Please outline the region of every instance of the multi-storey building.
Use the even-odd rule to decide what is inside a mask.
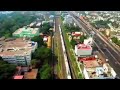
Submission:
[[[27,27],[20,28],[13,33],[13,36],[16,37],[30,37],[39,36],[39,28],[32,28],[25,26]]]
[[[30,65],[31,60],[31,56],[32,52],[34,52],[37,47],[37,42],[33,42],[28,40],[24,40],[21,38],[17,38],[19,39],[14,39],[8,40],[0,41],[1,42],[0,45],[0,55],[3,59],[3,60],[13,64],[27,66],[25,65]]]
[[[78,57],[82,57],[91,55],[92,53],[92,47],[89,45],[81,44],[77,44],[79,45],[75,45],[75,53]]]

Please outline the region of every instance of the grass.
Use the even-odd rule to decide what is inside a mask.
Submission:
[[[73,52],[72,51],[72,46],[69,41],[68,38],[67,34],[66,33],[68,32],[66,32],[64,27],[62,25],[62,29],[65,40],[65,42],[67,46],[68,47],[66,47],[70,55],[69,54],[70,58],[70,59],[72,63],[72,68],[75,75],[75,78],[78,79],[82,79],[83,77],[83,76],[80,72],[77,64],[76,59]]]

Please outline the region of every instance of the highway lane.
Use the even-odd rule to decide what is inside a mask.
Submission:
[[[101,40],[101,38],[97,36],[99,35],[96,35],[95,36],[94,35],[95,41],[99,47],[102,51],[102,53],[103,51],[105,55],[109,60],[110,65],[111,65],[116,72],[119,77],[120,77],[120,56],[118,54],[120,53],[117,53],[109,46],[103,41],[105,40]],[[84,28],[83,31],[84,29],[87,33],[91,34],[90,33],[91,30],[87,28],[89,27],[87,27],[81,22],[79,18],[72,16],[78,21],[76,22],[79,26]],[[79,22],[79,23],[78,24],[78,22]],[[105,47],[105,48],[104,49],[104,47]]]

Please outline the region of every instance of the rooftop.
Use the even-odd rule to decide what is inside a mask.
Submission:
[[[15,55],[19,54],[20,55],[24,55],[30,53],[32,49],[32,43],[34,42],[27,40],[23,40],[23,38],[19,38],[15,39],[10,39],[12,40],[8,39],[10,40],[5,40],[1,42],[1,45],[0,50],[1,48],[0,54],[1,56],[10,55]]]
[[[33,70],[29,72],[25,72],[24,77],[26,79],[36,79],[38,71],[38,69],[31,69]]]
[[[34,34],[38,32],[36,31],[40,28],[34,28],[26,27],[22,27],[24,28],[20,28],[13,33],[14,34],[18,34],[25,33],[30,32],[28,33]]]
[[[87,57],[79,58],[80,61],[89,61],[96,60],[95,56],[89,56]]]
[[[93,48],[89,45],[81,44],[78,44],[77,47],[78,49],[91,50]]]
[[[83,61],[83,65],[84,64],[86,68],[92,68],[99,67],[100,66],[96,60],[91,60],[93,61]]]
[[[17,75],[13,77],[15,78],[13,79],[23,79],[23,75]]]

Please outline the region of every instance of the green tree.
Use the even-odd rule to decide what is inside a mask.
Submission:
[[[38,36],[34,36],[31,40],[38,43],[38,47],[40,47],[44,45],[44,42],[42,37]]]
[[[51,61],[52,56],[51,49],[45,47],[41,47],[39,48],[35,51],[33,55],[34,55],[34,58],[39,62],[37,63],[41,63],[41,65],[44,63],[50,63]]]
[[[85,41],[83,40],[87,38],[87,37],[83,35],[83,36],[80,37],[80,42],[83,43]]]
[[[50,34],[50,30],[48,29],[52,28],[49,23],[44,23],[40,29],[40,32],[44,34]]]
[[[12,79],[12,78],[15,73],[16,69],[16,65],[10,64],[2,60],[1,56],[0,58],[0,79]]]
[[[70,43],[71,43],[73,49],[75,47],[76,43],[76,42],[73,38]]]
[[[118,42],[118,38],[117,37],[113,37],[111,38],[114,43],[117,43]]]
[[[46,64],[44,65],[43,66],[40,70],[39,72],[41,80],[42,79],[51,79],[52,77],[52,70],[50,66],[51,65]]]

